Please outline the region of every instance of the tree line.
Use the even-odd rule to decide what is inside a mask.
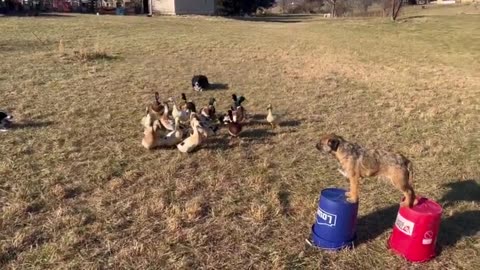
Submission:
[[[390,16],[394,21],[398,17],[404,1],[416,1],[414,0],[277,0],[218,0],[218,5],[219,11],[225,15],[240,15],[254,13],[259,8],[269,8],[277,3],[284,13],[329,13],[333,17],[343,16],[354,11],[362,13],[367,13],[369,7],[376,4],[383,8],[382,15],[385,16]]]
[[[219,11],[225,15],[237,15],[250,14],[255,12],[259,8],[270,8],[275,4],[276,0],[218,0],[218,7]]]

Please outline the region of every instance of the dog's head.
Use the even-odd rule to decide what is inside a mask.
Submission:
[[[13,116],[5,112],[1,111],[0,112],[0,119],[1,121],[6,120],[12,120],[13,118]]]
[[[10,128],[12,126],[13,116],[7,113],[0,111],[0,128],[4,129],[6,128]]]
[[[339,146],[345,141],[342,137],[332,133],[324,135],[320,138],[320,141],[316,144],[316,148],[320,151],[324,152],[325,153],[331,153],[336,152]]]
[[[194,84],[194,87],[193,87],[195,91],[202,91],[203,90],[201,86],[197,80]]]

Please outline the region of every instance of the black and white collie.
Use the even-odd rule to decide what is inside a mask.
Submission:
[[[210,84],[209,83],[208,78],[204,75],[194,75],[192,79],[192,86],[195,91],[202,91],[208,88]]]
[[[0,111],[0,132],[4,132],[8,130],[7,129],[11,127],[12,122],[13,118],[13,116],[5,112]]]

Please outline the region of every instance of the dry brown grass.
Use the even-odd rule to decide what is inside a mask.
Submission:
[[[389,252],[385,245],[393,224],[400,196],[389,184],[368,180],[362,187],[358,229],[359,239],[356,250],[333,253],[319,251],[305,245],[315,214],[319,191],[327,187],[348,185],[337,172],[334,161],[318,154],[313,145],[321,132],[335,132],[369,147],[379,147],[402,152],[414,162],[416,170],[415,185],[418,193],[439,201],[446,207],[439,244],[443,251],[436,259],[421,266],[430,269],[480,269],[479,154],[480,57],[478,15],[451,15],[411,18],[395,24],[377,19],[309,20],[298,23],[251,22],[214,18],[79,16],[68,18],[2,18],[0,45],[0,108],[10,110],[20,123],[15,130],[1,135],[0,188],[0,266],[12,269],[40,268],[77,269],[117,268],[314,269],[406,269],[415,267]],[[146,151],[140,144],[142,133],[140,122],[145,105],[155,90],[164,98],[186,92],[201,106],[213,95],[222,111],[230,104],[229,95],[234,92],[245,95],[248,112],[264,117],[268,102],[284,115],[282,127],[273,131],[261,122],[247,127],[240,142],[229,146],[225,132],[195,153],[184,155],[175,150]],[[197,72],[206,73],[213,82],[230,84],[228,90],[192,93],[188,81]],[[93,52],[100,48],[113,57],[94,57],[85,62],[59,56],[79,48],[80,43]]]

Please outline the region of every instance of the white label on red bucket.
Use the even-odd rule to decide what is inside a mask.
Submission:
[[[424,235],[424,239],[423,237],[422,244],[424,245],[428,245],[432,243],[433,241],[433,231],[429,230],[431,231],[427,231]]]
[[[318,208],[317,213],[317,224],[322,225],[324,225],[332,227],[336,225],[336,220],[337,216],[326,211],[320,208]]]
[[[406,219],[398,213],[397,218],[395,222],[396,227],[403,232],[408,235],[411,236],[413,232],[414,227],[414,223]]]

